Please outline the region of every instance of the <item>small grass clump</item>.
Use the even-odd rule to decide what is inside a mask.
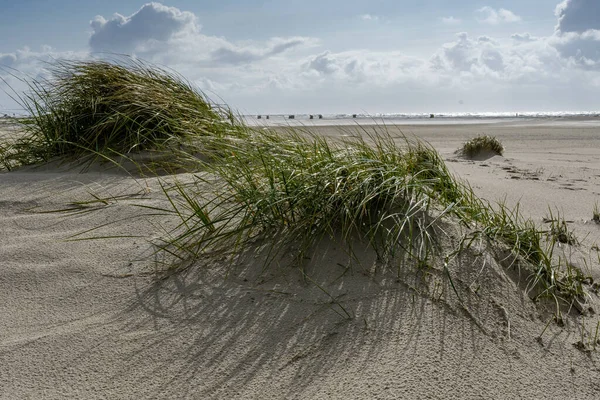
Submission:
[[[19,95],[17,99],[30,116],[18,121],[26,134],[1,150],[3,163],[6,168],[46,161],[56,157],[62,157],[76,160],[88,156],[112,159],[117,156],[147,150],[162,150],[190,140],[195,137],[233,134],[237,124],[230,111],[213,106],[203,93],[177,74],[130,58],[120,58],[114,61],[58,61],[48,66],[50,78],[42,80],[25,80],[30,90],[25,94]]]
[[[463,147],[458,151],[464,156],[468,158],[487,157],[493,155],[503,155],[504,148],[499,140],[492,136],[482,135],[483,136],[478,136],[464,143]]]

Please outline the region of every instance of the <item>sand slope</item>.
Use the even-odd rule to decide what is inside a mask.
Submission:
[[[462,301],[461,305],[438,264],[423,277],[404,267],[399,273],[371,270],[368,263],[345,270],[349,257],[332,243],[324,243],[306,266],[312,279],[326,289],[327,294],[284,263],[261,274],[260,260],[244,257],[237,268],[228,270],[228,258],[208,258],[183,272],[158,280],[148,240],[160,236],[176,222],[167,217],[153,215],[134,205],[167,206],[156,179],[135,179],[119,172],[87,172],[49,168],[0,173],[0,397],[8,399],[33,398],[250,398],[262,399],[377,398],[599,398],[600,390],[598,354],[576,349],[582,317],[574,315],[563,328],[551,323],[538,342],[549,316],[526,297],[516,274],[497,264],[485,247],[467,253],[449,265]],[[595,195],[594,178],[600,171],[588,136],[563,143],[561,130],[544,147],[521,146],[522,135],[533,131],[521,128],[520,137],[505,136],[506,157],[476,162],[450,161],[452,168],[470,181],[479,193],[492,199],[506,193],[508,202],[518,198],[533,218],[541,218],[548,202],[558,205],[579,232],[590,232],[578,248],[564,250],[588,254],[600,228],[588,222]],[[90,192],[101,197],[121,196],[119,200],[68,212],[47,212],[73,207],[73,202],[92,198]],[[71,236],[110,222],[87,235],[128,235],[140,237],[65,242]],[[462,136],[441,130],[452,142],[430,140],[448,160]],[[517,170],[530,170],[541,164],[540,180],[512,179],[506,165]],[[596,326],[596,314],[585,317],[586,327]],[[576,191],[564,188],[561,181],[582,189]],[[590,304],[597,308],[598,297],[593,293]],[[466,137],[478,128],[463,127]],[[590,273],[598,275],[596,264],[590,263]],[[450,238],[443,245],[450,249],[454,244]]]

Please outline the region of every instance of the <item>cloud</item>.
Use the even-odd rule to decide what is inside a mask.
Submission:
[[[495,42],[492,38],[488,36],[482,35],[477,38],[477,41],[481,43],[493,43]]]
[[[531,34],[527,32],[526,32],[522,34],[516,33],[512,35],[511,36],[512,39],[517,42],[531,42],[539,39],[531,35]]]
[[[533,84],[544,82],[552,83],[554,79],[568,76],[565,72],[567,64],[561,57],[558,51],[545,40],[534,40],[516,45],[506,42],[499,41],[487,36],[480,36],[476,40],[469,37],[467,33],[458,33],[456,41],[444,44],[430,59],[430,69],[440,80],[452,85],[470,85],[480,82],[495,83],[505,85],[513,85],[526,83]]]
[[[108,20],[101,16],[97,16],[90,22],[92,33],[89,39],[89,45],[92,51],[98,52],[107,51],[129,53],[135,51],[137,47],[149,41],[165,41],[177,35],[197,32],[201,28],[193,13],[182,11],[174,7],[168,7],[155,2],[145,4],[135,13],[127,17],[116,13]]]
[[[365,21],[378,21],[379,19],[379,17],[375,15],[369,14],[364,14],[360,16],[361,19]]]
[[[399,52],[348,51],[336,53],[327,51],[310,57],[302,64],[303,73],[299,75],[302,79],[306,79],[305,85],[317,82],[343,82],[370,86],[370,87],[394,83],[410,81],[417,79],[426,80],[421,72],[426,72],[426,61],[415,57],[411,57]]]
[[[100,15],[91,20],[92,31],[89,41],[91,51],[108,51],[135,55],[154,62],[169,65],[187,65],[196,64],[197,68],[231,65],[240,65],[259,62],[297,48],[314,46],[317,41],[308,37],[272,38],[265,42],[248,42],[237,44],[220,37],[200,33],[201,27],[195,14],[157,3],[147,3],[135,13],[126,17],[116,13],[109,21]]]
[[[576,67],[587,69],[595,69],[600,70],[600,30],[589,30],[583,33],[570,32],[558,35],[552,38],[551,43],[560,53],[562,57],[566,59]]]
[[[16,62],[17,58],[15,54],[8,53],[6,54],[0,53],[0,66],[12,67]]]
[[[13,52],[9,53],[0,54],[0,109],[19,109],[20,105],[16,104],[10,97],[16,98],[24,91],[28,89],[27,85],[24,80],[29,80],[34,79],[38,80],[48,79],[47,63],[62,59],[75,60],[83,60],[89,57],[88,51],[65,51],[59,52],[49,46],[43,46],[38,50],[33,50],[28,47],[24,47]]]
[[[594,22],[579,16],[596,11],[596,3],[572,0],[561,3],[557,9],[558,28],[547,36],[537,37],[527,33],[515,33],[509,38],[489,35],[469,36],[465,31],[450,38],[428,56],[414,56],[398,51],[375,51],[367,49],[340,51],[323,47],[318,39],[306,37],[274,37],[269,39],[238,42],[201,31],[200,18],[192,13],[154,3],[146,4],[130,16],[115,15],[110,18],[96,17],[92,22],[89,51],[105,50],[129,53],[178,71],[215,98],[219,97],[242,111],[316,112],[314,107],[318,106],[323,112],[348,111],[341,108],[354,104],[358,109],[368,104],[372,111],[394,110],[421,111],[424,106],[429,110],[445,108],[444,104],[458,106],[458,99],[480,111],[487,107],[528,108],[527,104],[539,106],[558,104],[568,109],[570,104],[584,104],[585,99],[593,99],[598,106],[597,93],[600,83],[600,30],[592,29]],[[15,68],[33,77],[46,77],[43,62],[63,58],[90,59],[90,52],[57,52],[48,46],[35,51],[25,48],[14,52],[0,53],[0,65]],[[481,23],[498,24],[519,21],[519,17],[507,10],[485,7],[477,11]],[[444,17],[441,22],[452,25],[461,21],[453,17]],[[376,21],[378,17],[371,14],[358,16],[366,21]],[[0,67],[0,77],[7,77]]]
[[[441,19],[442,23],[446,24],[447,25],[456,25],[461,24],[462,21],[459,19],[452,16],[448,16],[450,17],[442,17]]]
[[[600,1],[596,0],[566,0],[556,6],[555,13],[558,19],[557,31],[562,33],[571,32],[583,33],[589,30],[600,30]]]
[[[476,17],[479,22],[487,24],[496,25],[504,23],[512,23],[516,22],[521,21],[521,17],[515,14],[511,11],[501,8],[497,10],[488,6],[486,6],[476,10]]]
[[[38,76],[45,68],[47,63],[62,59],[81,60],[89,57],[87,52],[64,51],[60,52],[55,50],[49,46],[43,46],[37,51],[26,46],[11,53],[0,53],[0,66],[4,66],[12,68],[20,73],[33,77]]]
[[[555,34],[551,40],[552,44],[560,53],[562,57],[566,59],[575,67],[585,69],[600,70],[600,17],[600,2],[593,0],[565,0],[556,7],[555,13],[558,19]]]
[[[230,64],[240,64],[258,61],[277,55],[295,47],[304,46],[309,46],[315,43],[314,39],[303,37],[294,37],[290,38],[273,38],[264,48],[248,47],[241,47],[230,44],[215,50],[211,53],[211,59],[217,63]]]
[[[435,70],[444,70],[469,71],[472,65],[476,63],[476,57],[474,49],[475,43],[468,38],[468,34],[465,32],[457,33],[457,41],[445,44],[431,59],[432,65]]]
[[[311,59],[308,63],[308,69],[313,70],[321,74],[332,74],[339,70],[343,68],[338,65],[338,61],[332,56],[330,50],[320,54]]]

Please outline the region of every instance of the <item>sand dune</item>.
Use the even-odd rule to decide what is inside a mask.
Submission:
[[[259,399],[398,398],[598,398],[600,391],[598,353],[580,347],[582,325],[592,332],[599,322],[600,300],[592,290],[584,317],[573,310],[563,327],[551,322],[551,305],[535,305],[527,296],[517,272],[502,266],[492,256],[494,252],[483,247],[464,254],[449,266],[457,288],[451,288],[440,265],[434,265],[425,279],[411,270],[381,272],[368,267],[371,254],[362,254],[366,261],[347,270],[352,260],[333,243],[322,243],[307,264],[310,277],[323,288],[307,281],[283,259],[278,266],[262,272],[260,260],[249,256],[230,271],[227,257],[203,259],[183,272],[157,276],[150,240],[161,236],[178,222],[167,216],[153,215],[137,205],[168,207],[157,178],[137,178],[121,172],[96,169],[84,173],[64,167],[25,168],[0,174],[0,398],[255,398]],[[479,195],[491,201],[505,199],[510,206],[520,202],[522,211],[542,226],[550,210],[560,212],[580,239],[578,246],[563,245],[560,251],[600,283],[597,244],[600,240],[600,226],[591,221],[593,208],[600,192],[600,125],[590,124],[576,127],[559,125],[468,125],[404,126],[397,128],[431,142],[458,176],[467,180]],[[495,135],[505,144],[505,156],[470,162],[453,154],[463,141],[481,133]],[[346,133],[334,127],[314,127],[319,134],[334,136]],[[107,199],[105,203],[80,204],[94,196]],[[72,241],[83,237],[120,235],[123,237]],[[442,245],[448,250],[458,245],[450,237]],[[584,335],[585,346],[594,340]],[[458,227],[445,226],[449,234]]]

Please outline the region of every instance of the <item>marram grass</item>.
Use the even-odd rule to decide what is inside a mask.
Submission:
[[[117,157],[145,150],[162,150],[188,142],[192,139],[204,136],[235,135],[233,131],[239,126],[229,110],[212,104],[203,93],[176,73],[150,65],[144,62],[125,57],[118,57],[115,62],[103,61],[58,61],[48,66],[49,75],[47,79],[25,80],[30,90],[16,99],[30,116],[19,121],[26,135],[1,149],[2,164],[7,168],[59,158],[78,160],[91,156],[113,160]]]
[[[584,296],[583,283],[586,279],[581,272],[553,256],[555,241],[545,241],[547,235],[530,220],[523,218],[518,208],[510,209],[503,205],[494,207],[474,194],[470,187],[454,178],[435,150],[423,143],[403,137],[393,138],[384,133],[352,137],[337,141],[291,130],[283,133],[268,130],[255,133],[241,144],[222,140],[224,157],[208,166],[209,175],[197,175],[195,183],[164,188],[173,208],[166,210],[181,219],[181,225],[161,245],[161,249],[183,261],[200,257],[209,252],[229,252],[233,249],[239,254],[261,242],[269,255],[265,267],[283,253],[294,256],[300,266],[312,247],[325,237],[340,238],[350,254],[356,239],[366,241],[376,253],[383,264],[392,267],[408,262],[420,268],[434,265],[446,256],[439,251],[440,230],[436,229],[437,220],[457,221],[467,228],[460,251],[481,240],[493,246],[507,247],[528,266],[529,286],[535,298],[548,297],[569,303]]]
[[[317,136],[307,136],[290,132],[283,134],[267,131],[256,135],[241,145],[232,146],[227,157],[211,165],[209,179],[198,174],[196,184],[186,186],[176,185],[173,191],[181,201],[174,208],[185,224],[180,234],[166,244],[165,248],[183,258],[199,256],[207,249],[229,249],[233,245],[241,249],[258,238],[270,245],[273,257],[280,251],[288,251],[291,245],[296,245],[298,260],[323,236],[348,238],[358,236],[368,241],[383,259],[400,246],[409,257],[424,262],[430,253],[429,247],[431,218],[426,213],[444,193],[435,189],[442,183],[433,167],[439,160],[431,149],[419,146],[398,147],[391,138],[374,137],[375,145],[369,144],[362,138],[357,137],[339,142],[331,142]],[[216,188],[213,192],[206,192],[206,186]],[[419,152],[428,152],[428,157],[421,156]],[[218,182],[211,181],[216,175]]]
[[[504,148],[501,142],[496,138],[492,136],[485,135],[481,135],[467,141],[459,151],[463,156],[470,158],[474,158],[480,155],[503,155]]]
[[[546,234],[520,215],[518,208],[494,207],[476,196],[469,186],[453,177],[436,151],[424,143],[404,137],[391,137],[384,131],[332,140],[291,128],[284,132],[267,129],[252,130],[226,110],[215,108],[202,93],[176,74],[136,61],[117,63],[98,61],[57,62],[51,69],[51,78],[42,82],[29,82],[30,92],[20,98],[32,116],[22,122],[26,132],[24,139],[0,144],[0,154],[5,167],[46,161],[55,157],[84,158],[89,156],[109,158],[146,149],[172,151],[183,143],[190,143],[208,155],[211,162],[203,163],[191,184],[162,185],[171,207],[157,210],[172,215],[180,224],[160,244],[160,250],[186,262],[213,252],[245,251],[260,243],[269,251],[265,267],[283,252],[292,253],[300,265],[305,254],[324,237],[339,238],[349,249],[357,238],[372,247],[380,260],[393,265],[395,259],[411,262],[418,267],[426,267],[446,256],[438,252],[440,230],[436,229],[437,221],[452,219],[468,229],[458,252],[481,239],[495,246],[506,246],[528,265],[530,285],[537,288],[538,295],[572,302],[584,295],[582,272],[553,257],[554,241],[545,241]],[[502,146],[496,139],[485,136],[470,140],[463,149],[467,155],[483,150],[502,154]],[[177,151],[172,157],[194,157],[184,151]]]

